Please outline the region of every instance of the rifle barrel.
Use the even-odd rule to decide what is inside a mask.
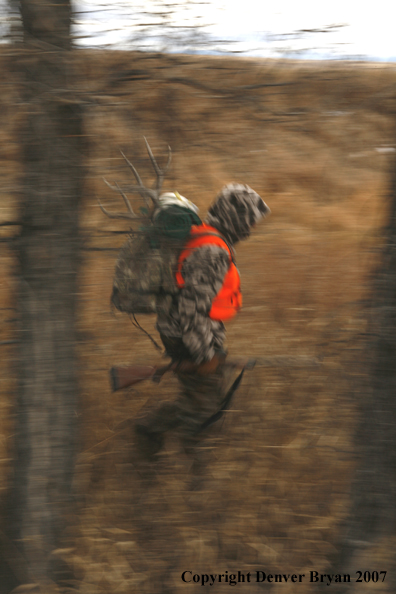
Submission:
[[[110,384],[113,392],[133,385],[145,380],[153,377],[157,368],[145,365],[132,365],[125,367],[119,367],[113,366],[110,370]]]

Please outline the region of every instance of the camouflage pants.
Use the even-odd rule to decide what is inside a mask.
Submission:
[[[201,439],[201,430],[204,424],[213,415],[219,411],[227,391],[231,385],[235,372],[226,365],[221,365],[216,372],[205,376],[194,373],[177,374],[181,387],[181,393],[174,402],[166,402],[155,410],[148,413],[136,422],[135,429],[138,451],[147,458],[152,457],[162,449],[165,433],[171,430],[175,431],[181,440],[183,448],[187,453],[194,454],[197,446]]]

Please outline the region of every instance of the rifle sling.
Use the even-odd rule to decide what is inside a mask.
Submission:
[[[196,434],[200,433],[219,420],[223,415],[225,410],[227,410],[231,402],[233,396],[235,392],[238,388],[242,380],[245,371],[245,367],[243,367],[241,372],[235,380],[228,391],[223,401],[219,410],[206,420],[196,432]]]

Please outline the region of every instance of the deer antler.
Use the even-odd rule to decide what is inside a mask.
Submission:
[[[128,209],[129,213],[111,213],[104,208],[99,199],[98,202],[100,207],[102,211],[110,218],[135,219],[141,218],[135,214],[127,197],[125,193],[121,189],[117,183],[113,186],[107,182],[107,181],[104,177],[103,180],[108,187],[119,192],[121,194]]]
[[[136,169],[121,150],[120,152],[124,159],[134,175],[138,185],[128,185],[123,188],[130,192],[138,192],[144,199],[148,207],[149,205],[147,197],[151,198],[152,201],[157,207],[163,182],[171,164],[172,154],[171,149],[168,145],[168,160],[164,170],[159,167],[155,159],[147,139],[144,137],[145,144],[157,177],[155,188],[147,188],[143,183]],[[104,208],[98,199],[101,210],[110,218],[135,219],[140,219],[134,212],[126,195],[117,183],[113,186],[103,178],[107,186],[111,189],[121,194],[129,212],[127,213],[111,213]]]
[[[166,165],[164,169],[160,169],[155,159],[148,142],[144,136],[144,139],[149,156],[152,163],[157,176],[157,182],[156,187],[157,197],[159,198],[160,193],[165,176],[169,169],[171,163],[172,157],[172,152],[170,147],[168,144],[168,160]]]

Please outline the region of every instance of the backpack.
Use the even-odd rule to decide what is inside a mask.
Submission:
[[[201,220],[195,212],[176,205],[172,205],[159,210],[153,218],[152,224],[132,234],[120,250],[116,264],[113,288],[112,303],[118,310],[131,314],[148,314],[157,313],[157,297],[172,299],[179,290],[175,278],[178,256],[190,234],[192,225],[201,224]]]

